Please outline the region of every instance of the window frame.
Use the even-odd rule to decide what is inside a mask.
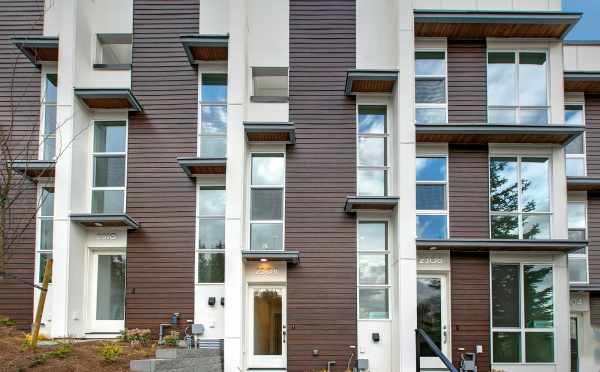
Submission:
[[[58,122],[58,89],[59,85],[58,80],[58,74],[56,70],[52,69],[52,71],[45,71],[42,75],[43,77],[41,87],[41,95],[40,126],[39,135],[38,158],[39,160],[54,161],[57,157],[57,145],[56,140],[57,138],[56,133],[59,127]],[[48,75],[57,75],[57,83],[56,87],[57,91],[57,97],[55,102],[47,102],[46,97]],[[55,117],[56,121],[54,132],[46,133],[46,106],[54,106],[55,110]],[[46,143],[47,139],[53,139],[55,144],[54,147],[54,156],[50,159],[45,159]]]
[[[290,94],[290,70],[289,66],[250,66],[249,76],[250,80],[249,89],[250,97],[250,101],[254,103],[288,103]],[[256,81],[254,80],[258,77],[286,77],[286,95],[257,95],[257,90],[255,86]],[[286,74],[282,74],[285,69]]]
[[[42,275],[41,258],[42,255],[46,255],[53,256],[53,241],[51,250],[42,249],[41,242],[42,244],[42,220],[52,220],[53,233],[54,231],[54,210],[52,216],[42,215],[42,209],[43,201],[41,200],[42,194],[42,190],[45,188],[53,188],[55,187],[53,183],[45,183],[41,182],[37,185],[36,192],[36,233],[35,254],[34,277],[34,283],[41,283],[40,279],[40,275]],[[55,191],[52,196],[55,197]]]
[[[589,257],[587,244],[585,248],[585,253],[568,253],[568,264],[572,260],[583,261],[585,262],[586,272],[586,280],[582,282],[571,281],[569,277],[569,284],[581,285],[585,285],[589,284],[590,277],[589,268]],[[567,200],[567,212],[568,210],[568,204],[582,204],[584,208],[584,222],[585,226],[583,229],[579,228],[574,228],[572,229],[568,227],[569,221],[567,223],[568,231],[573,230],[583,230],[585,239],[588,240],[588,209],[587,200],[584,199],[580,200]]]
[[[94,35],[95,39],[95,48],[92,65],[94,69],[103,70],[111,70],[115,71],[124,70],[131,70],[133,51],[133,33],[98,33]],[[104,55],[104,48],[109,45],[129,45],[129,60],[121,63],[106,63]],[[129,40],[124,41],[128,36]]]
[[[197,156],[201,158],[202,148],[202,138],[223,139],[225,143],[225,152],[222,157],[227,157],[227,133],[229,125],[229,78],[227,69],[223,66],[216,66],[211,69],[205,69],[198,72],[198,111],[197,134]],[[218,101],[205,101],[202,99],[203,77],[206,74],[225,74],[227,78],[227,98],[224,102]],[[203,106],[210,107],[224,107],[226,112],[227,118],[225,124],[225,134],[202,134],[202,110]]]
[[[415,48],[414,56],[415,66],[415,90],[416,88],[416,80],[441,80],[444,82],[445,92],[445,103],[442,104],[438,103],[417,103],[415,98],[415,123],[417,122],[416,118],[418,109],[423,108],[427,109],[428,108],[440,109],[440,108],[445,110],[445,120],[443,124],[448,124],[448,117],[449,113],[448,106],[448,58],[447,48]],[[444,69],[445,75],[418,75],[416,72],[416,65],[417,61],[416,54],[419,52],[442,52],[444,55]],[[416,97],[416,91],[415,94]]]
[[[445,185],[445,210],[422,210],[416,209],[416,214],[417,220],[419,215],[439,216],[440,215],[446,217],[446,226],[445,239],[450,239],[449,220],[449,165],[448,154],[434,153],[418,153],[416,158],[443,158],[445,161],[445,181],[417,181],[415,178],[415,187],[418,187],[420,185]],[[429,239],[427,238],[421,238],[424,239]]]
[[[226,281],[220,282],[199,282],[199,275],[198,267],[199,261],[199,256],[201,253],[210,254],[226,254],[226,246],[222,249],[200,249],[199,244],[200,235],[199,234],[200,224],[202,220],[213,220],[222,219],[225,225],[226,222],[225,214],[227,199],[227,190],[224,182],[215,182],[211,183],[207,182],[197,182],[196,187],[196,201],[195,218],[196,222],[195,227],[195,259],[194,270],[195,276],[194,281],[195,285],[223,285]],[[225,210],[223,211],[223,215],[214,215],[200,216],[200,192],[202,188],[222,188],[225,195]],[[224,245],[227,234],[225,226]],[[226,273],[224,269],[224,279]]]
[[[388,102],[377,100],[378,101],[357,102],[355,106],[356,118],[356,173],[356,195],[361,196],[359,192],[359,186],[358,175],[360,170],[384,170],[384,195],[361,195],[364,196],[386,196],[390,195],[391,181],[391,174],[392,166],[391,162],[393,158],[390,144],[392,136],[391,129],[389,124],[390,120],[390,106]],[[384,134],[359,134],[359,115],[361,106],[372,107],[385,107]],[[360,152],[359,147],[360,139],[363,138],[383,138],[385,150],[384,155],[384,166],[366,165],[360,165],[359,160]]]
[[[583,151],[581,154],[568,154],[565,148],[565,167],[568,168],[568,159],[581,159],[583,162],[583,175],[579,176],[587,176],[587,153],[586,132],[582,133]],[[578,100],[570,102],[565,100],[564,107],[566,112],[566,106],[581,106],[582,116],[583,122],[579,125],[585,126],[586,119],[586,115],[585,100]],[[568,174],[568,169],[565,169],[566,174]]]

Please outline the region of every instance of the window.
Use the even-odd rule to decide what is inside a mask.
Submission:
[[[132,61],[132,34],[97,34],[97,39],[96,58],[94,68],[115,69],[130,69]]]
[[[98,121],[94,123],[93,163],[92,210],[92,213],[122,213],[125,209],[125,191],[126,157],[127,127],[125,121]]]
[[[551,238],[550,179],[550,168],[549,159],[545,157],[491,157],[490,162],[490,222],[492,239],[547,239]]]
[[[57,87],[58,81],[57,74],[46,74],[45,76],[44,95],[42,100],[43,106],[43,127],[41,131],[41,141],[42,145],[41,152],[43,155],[42,160],[54,160],[56,156],[56,138],[57,116]]]
[[[446,68],[445,51],[417,51],[415,54],[415,71],[416,77],[415,86],[416,120],[416,124],[442,123],[446,123],[447,119]]]
[[[445,239],[449,236],[447,232],[448,228],[447,220],[448,218],[447,197],[447,157],[417,157],[416,164],[416,184],[417,234],[417,239]]]
[[[198,193],[198,206],[197,210],[198,216],[197,263],[197,279],[198,283],[224,283],[225,241],[225,188],[221,186],[200,186]]]
[[[383,221],[361,221],[358,225],[358,283],[359,319],[389,319],[389,305],[390,301],[389,294],[390,283],[389,276],[389,255],[387,237],[387,222]]]
[[[552,266],[548,265],[528,264],[492,264],[492,331],[493,363],[554,363],[554,344],[553,271]]]
[[[288,102],[288,67],[252,67],[253,93],[251,97],[251,101],[256,102]]]
[[[586,203],[583,201],[568,201],[568,235],[570,240],[587,240],[587,230]],[[588,266],[587,249],[583,248],[569,253],[569,277],[571,283],[588,283]]]
[[[253,154],[251,161],[251,175],[250,236],[250,249],[262,251],[283,250],[283,209],[285,173],[285,159],[283,154]]]
[[[359,105],[358,110],[357,159],[358,168],[357,173],[357,194],[363,196],[387,196],[388,163],[387,148],[387,106],[371,106]]]
[[[43,279],[46,263],[48,259],[52,258],[53,244],[53,226],[54,204],[54,187],[50,186],[41,186],[39,193],[38,226],[37,253],[38,271],[37,280],[41,283]]]
[[[566,172],[567,176],[585,176],[586,172],[585,136],[584,133],[578,136],[565,146],[566,162]],[[565,123],[568,125],[575,125],[584,126],[584,110],[583,105],[565,105]]]
[[[203,158],[222,158],[226,156],[227,114],[227,74],[219,73],[202,73],[201,78],[200,101],[200,119],[198,144],[199,148],[199,156]]]
[[[488,122],[494,124],[548,124],[547,61],[547,52],[513,51],[494,51],[488,53],[487,80]]]

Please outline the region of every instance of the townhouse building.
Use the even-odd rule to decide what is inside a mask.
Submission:
[[[203,324],[202,345],[224,349],[223,371],[279,370],[304,371],[353,367],[374,372],[445,370],[443,356],[458,366],[463,355],[475,355],[478,371],[592,371],[600,368],[600,77],[600,43],[589,41],[566,43],[563,39],[582,14],[561,11],[561,0],[26,0],[0,2],[0,110],[2,129],[16,128],[9,144],[21,154],[9,162],[16,175],[27,180],[11,215],[11,234],[18,234],[5,263],[8,276],[0,281],[0,312],[29,327],[40,292],[26,283],[40,283],[47,258],[55,264],[41,330],[51,337],[112,338],[125,328],[148,328],[155,332],[177,312],[182,327],[189,323]]]

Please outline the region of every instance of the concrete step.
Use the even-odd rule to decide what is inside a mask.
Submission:
[[[160,348],[156,350],[155,355],[156,359],[165,359],[188,358],[207,358],[223,356],[223,350],[219,349],[197,349],[167,348]]]
[[[162,348],[156,350],[156,358],[152,359],[134,360],[130,362],[130,370],[137,372],[223,372],[223,351],[219,349],[194,349],[190,350],[181,348]]]

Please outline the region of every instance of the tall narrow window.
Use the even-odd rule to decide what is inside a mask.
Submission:
[[[447,197],[447,157],[417,157],[416,164],[416,198],[417,220],[417,238],[422,239],[445,239],[449,236],[447,232],[448,228],[447,220],[448,218]]]
[[[122,213],[125,209],[125,188],[127,127],[125,122],[121,121],[100,121],[94,123],[94,139],[92,156],[93,160],[92,212],[93,213]]]
[[[358,297],[359,319],[389,319],[389,306],[390,302],[389,293],[390,284],[389,275],[389,254],[387,236],[387,223],[384,221],[361,221],[358,226]]]
[[[415,71],[416,77],[415,86],[416,120],[416,124],[443,123],[447,122],[446,72],[446,55],[445,51],[417,51],[415,54]]]
[[[198,143],[199,149],[199,156],[203,158],[221,158],[226,156],[227,115],[227,74],[219,73],[202,73],[201,78],[200,101],[200,114],[199,137]]]
[[[250,250],[283,250],[283,206],[285,175],[285,159],[283,154],[253,154],[251,162],[251,188],[250,225]]]
[[[56,153],[56,138],[57,116],[57,87],[58,81],[57,74],[45,74],[45,84],[43,100],[43,126],[41,130],[42,136],[41,136],[43,160],[54,160]]]
[[[547,52],[511,51],[488,51],[487,80],[488,122],[494,124],[525,124],[529,125],[548,124],[547,61]]]
[[[198,274],[197,272],[198,283],[224,283],[225,216],[225,188],[220,186],[218,187],[210,186],[200,186],[198,196],[198,240],[197,245],[198,265]]]
[[[583,201],[568,201],[568,235],[570,240],[587,240],[587,230],[586,203]],[[570,252],[568,257],[569,261],[569,277],[571,283],[584,284],[588,283],[588,263],[587,248],[581,248],[575,251]]]
[[[368,106],[362,105],[358,107],[358,136],[357,141],[358,151],[358,160],[357,191],[358,195],[367,196],[383,196],[387,195],[388,170],[387,143],[387,106]]]
[[[585,176],[586,172],[585,136],[584,133],[578,136],[565,146],[566,162],[566,170],[567,176]],[[565,105],[565,123],[568,125],[573,125],[584,126],[584,112],[583,105]]]
[[[550,197],[550,168],[549,159],[544,157],[491,157],[490,162],[490,201],[491,239],[549,239],[551,235],[550,230],[551,220]]]
[[[38,274],[37,278],[38,282],[42,282],[43,280],[44,271],[47,260],[52,257],[53,245],[53,227],[54,205],[54,187],[50,186],[42,186],[39,193],[38,226],[37,252],[38,270]]]

